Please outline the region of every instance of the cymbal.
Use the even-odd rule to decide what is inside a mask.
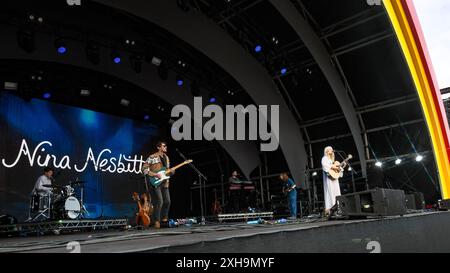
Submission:
[[[43,187],[52,188],[61,188],[61,186],[55,185],[42,185]]]

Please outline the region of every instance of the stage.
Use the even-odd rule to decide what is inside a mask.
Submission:
[[[444,211],[431,211],[429,212],[417,212],[401,216],[369,219],[347,220],[335,220],[329,221],[322,218],[310,218],[282,224],[261,224],[251,225],[244,223],[211,223],[204,225],[195,225],[191,227],[139,230],[129,229],[124,231],[116,230],[82,232],[63,235],[59,235],[4,238],[0,238],[0,252],[39,253],[70,253],[74,244],[80,244],[80,253],[226,253],[313,253],[317,252],[340,253],[398,252],[450,252],[450,230],[446,227],[450,226],[450,212]]]

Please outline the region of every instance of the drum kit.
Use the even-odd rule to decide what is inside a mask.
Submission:
[[[85,181],[75,181],[70,183],[67,185],[62,186],[54,185],[43,185],[43,186],[51,189],[48,193],[42,194],[33,194],[31,199],[29,211],[29,217],[27,221],[52,220],[75,220],[81,218],[83,218],[85,213],[88,213],[83,203]],[[79,199],[77,198],[75,188],[80,187]]]

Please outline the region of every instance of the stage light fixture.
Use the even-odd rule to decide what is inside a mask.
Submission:
[[[352,167],[348,167],[348,171],[352,171]]]
[[[90,90],[86,89],[81,89],[80,91],[80,95],[86,97],[90,95]]]
[[[121,105],[126,107],[129,106],[130,102],[129,100],[125,99],[121,99],[120,103]]]
[[[280,71],[281,73],[281,75],[285,75],[287,71],[288,70],[284,67],[282,67]]]
[[[176,78],[176,82],[178,86],[182,86],[184,83],[183,78],[179,75],[177,75]]]
[[[213,96],[209,98],[209,102],[211,103],[215,103],[216,102],[216,98]]]
[[[151,61],[152,63],[153,64],[157,66],[159,66],[161,64],[162,60],[160,58],[153,56]]]
[[[4,84],[4,88],[5,90],[16,91],[18,88],[18,83],[16,82],[5,82]]]
[[[276,45],[278,45],[279,41],[275,36],[273,37],[272,38],[272,42]]]
[[[379,167],[380,168],[381,168],[383,164],[381,163],[383,162],[377,161],[375,164],[375,166]]]
[[[260,45],[256,45],[254,50],[255,50],[256,53],[258,53],[262,51],[262,46]]]
[[[50,92],[46,92],[43,94],[43,98],[46,99],[52,98],[51,97],[51,93]]]
[[[417,155],[415,159],[417,162],[421,162],[423,160],[423,156],[421,155]]]
[[[65,54],[67,51],[67,47],[63,40],[61,38],[57,38],[59,39],[56,39],[54,44],[56,49],[59,54]]]
[[[144,120],[148,121],[150,118],[150,116],[148,115],[144,115]]]
[[[318,174],[315,170],[312,174],[313,177],[317,176],[317,174]]]
[[[397,165],[401,164],[402,160],[399,158],[395,160],[395,164]]]
[[[119,53],[115,51],[114,50],[111,54],[111,59],[114,63],[119,64],[121,61],[121,57]]]

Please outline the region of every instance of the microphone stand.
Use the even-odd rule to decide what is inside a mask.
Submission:
[[[354,174],[358,175],[357,174],[357,173],[349,162],[348,160],[347,163],[348,165],[351,169],[352,182],[353,192],[356,192],[356,187],[355,185]],[[341,158],[342,160],[346,160],[345,159],[347,156],[345,152],[342,151],[342,153],[344,153],[344,156],[342,156],[341,151],[334,150],[336,151]]]
[[[205,225],[204,203],[204,194],[203,192],[205,188],[205,182],[207,181],[207,177],[200,172],[195,165],[192,162],[188,164],[197,174],[199,179],[199,189],[200,199],[201,219],[201,224],[204,225]],[[182,158],[186,161],[187,159],[177,148],[176,150]]]

